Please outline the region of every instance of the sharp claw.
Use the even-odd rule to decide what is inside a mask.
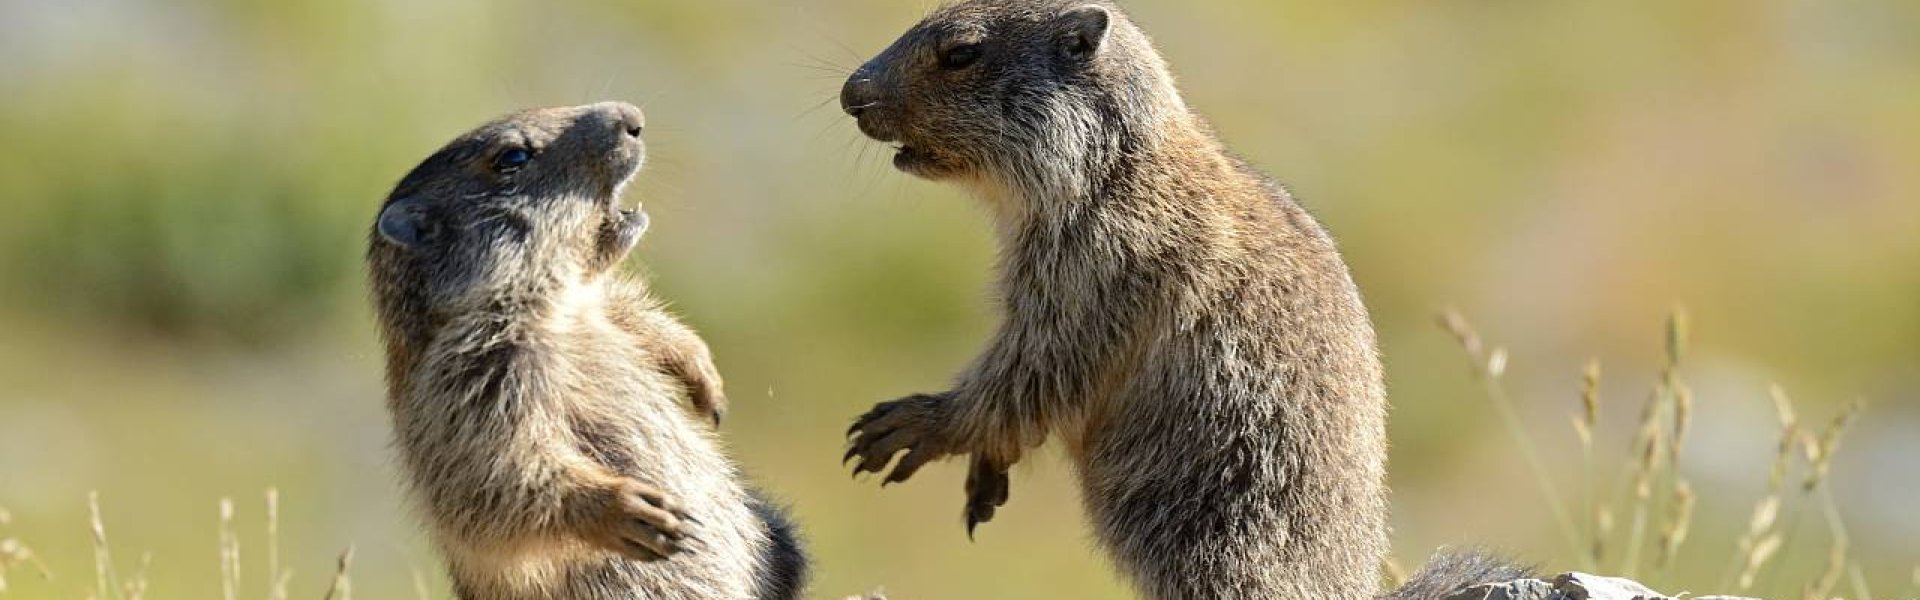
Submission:
[[[857,446],[852,446],[847,451],[843,457],[842,464],[843,468],[845,466],[860,454],[860,448]]]
[[[912,458],[913,454],[909,453],[902,461],[900,465],[896,465],[895,469],[892,471],[882,483],[882,487],[896,483],[902,483],[908,480],[911,476],[911,472],[906,469],[910,466],[905,462]]]

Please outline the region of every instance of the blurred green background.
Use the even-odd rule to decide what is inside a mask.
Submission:
[[[284,555],[296,597],[319,598],[341,548],[358,545],[354,587],[362,598],[412,598],[412,571],[445,588],[398,491],[359,259],[374,207],[400,175],[454,135],[513,108],[623,98],[649,111],[652,161],[634,190],[656,219],[636,264],[712,343],[736,406],[725,432],[744,468],[793,504],[817,553],[816,595],[828,598],[882,586],[899,598],[1107,598],[1124,589],[1086,536],[1066,468],[1049,452],[1016,473],[1012,504],[970,545],[959,522],[962,471],[944,464],[893,490],[850,481],[837,463],[844,423],[874,402],[943,386],[992,329],[986,287],[993,251],[983,213],[953,190],[892,172],[884,149],[863,140],[832,101],[845,74],[927,11],[931,2],[887,0],[644,0],[567,2],[432,0],[0,0],[0,505],[57,576],[51,582],[14,570],[13,598],[81,598],[93,580],[85,497],[97,489],[122,571],[151,551],[152,598],[209,598],[218,591],[217,499],[237,498],[249,595],[265,595],[262,490],[282,490]],[[1677,567],[1640,575],[1668,591],[1716,589],[1764,481],[1776,434],[1766,384],[1785,384],[1812,425],[1857,397],[1871,402],[1834,464],[1834,490],[1879,597],[1913,597],[1920,552],[1920,290],[1920,4],[1907,0],[1623,0],[1607,2],[1362,2],[1135,0],[1127,5],[1169,56],[1189,97],[1239,152],[1288,183],[1337,235],[1375,314],[1391,376],[1395,545],[1409,566],[1443,543],[1480,542],[1562,569],[1576,564],[1459,351],[1431,319],[1440,306],[1457,305],[1511,352],[1508,381],[1564,491],[1584,490],[1570,427],[1581,364],[1594,357],[1606,365],[1600,459],[1613,498],[1634,420],[1659,367],[1662,316],[1677,302],[1690,307],[1696,344],[1684,371],[1699,395],[1693,438],[1682,465],[1701,497],[1695,528]],[[1812,506],[1791,495],[1788,545],[1756,591],[1794,597],[1826,560],[1826,533]]]

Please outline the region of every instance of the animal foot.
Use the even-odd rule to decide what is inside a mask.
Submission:
[[[885,469],[894,456],[903,450],[907,451],[884,479],[882,485],[903,482],[913,476],[923,465],[951,454],[950,443],[943,432],[949,399],[946,395],[922,394],[879,404],[855,422],[848,431],[849,448],[842,462],[860,459],[853,469],[853,473],[878,473]]]
[[[688,542],[696,540],[691,533],[695,522],[680,503],[658,488],[630,479],[614,490],[613,498],[590,537],[595,543],[630,559],[649,562],[662,560],[685,550]]]

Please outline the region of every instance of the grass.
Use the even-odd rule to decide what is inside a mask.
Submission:
[[[1578,376],[1578,401],[1568,420],[1581,457],[1578,469],[1553,469],[1536,440],[1541,434],[1525,423],[1504,381],[1510,358],[1506,348],[1489,345],[1466,318],[1454,310],[1442,315],[1441,322],[1471,360],[1472,369],[1526,464],[1579,570],[1623,576],[1666,575],[1686,553],[1728,552],[1722,576],[1712,584],[1711,591],[1729,593],[1787,589],[1773,581],[1792,552],[1822,551],[1824,568],[1796,588],[1801,600],[1872,600],[1876,597],[1854,552],[1853,538],[1831,488],[1831,468],[1849,430],[1867,409],[1865,402],[1851,402],[1824,423],[1806,424],[1785,388],[1773,384],[1767,396],[1778,424],[1766,484],[1737,536],[1727,541],[1699,540],[1694,534],[1699,494],[1681,468],[1696,410],[1695,395],[1685,378],[1688,332],[1686,313],[1677,309],[1666,321],[1663,360],[1638,415],[1625,458],[1613,471],[1604,470],[1596,437],[1602,415],[1610,409],[1602,401],[1603,371],[1599,361],[1589,361]],[[316,596],[325,600],[352,600],[353,546],[342,551],[325,586],[301,585],[281,559],[281,494],[269,488],[263,496],[265,573],[256,579],[242,569],[243,540],[235,524],[241,509],[230,499],[219,500],[218,566],[223,600],[260,596],[246,585],[262,588],[268,600]],[[94,564],[88,600],[140,600],[148,596],[151,554],[143,554],[129,572],[116,560],[97,493],[87,497]],[[7,592],[9,579],[29,575],[52,581],[54,575],[26,542],[8,534],[13,515],[0,508],[0,594]],[[1574,506],[1560,492],[1568,472],[1577,472],[1581,521],[1576,523]],[[416,567],[411,574],[416,597],[430,598],[428,575]],[[1905,597],[1920,597],[1920,567],[1915,568]],[[1390,561],[1384,569],[1389,581],[1405,580],[1405,571]],[[1615,530],[1615,509],[1628,516],[1624,530]]]
[[[93,492],[88,498],[94,565],[93,587],[85,593],[87,600],[143,600],[150,589],[147,573],[152,560],[152,554],[143,554],[138,566],[130,576],[122,578],[114,557],[98,494]],[[220,525],[218,555],[222,599],[235,600],[248,596],[242,586],[241,541],[234,527],[236,509],[232,499],[221,499],[219,503]],[[268,600],[288,600],[293,573],[282,568],[279,559],[279,495],[276,489],[270,489],[265,493],[268,567]],[[22,565],[32,565],[44,579],[52,580],[53,575],[22,542],[11,538],[0,538],[0,592],[6,591],[5,576]],[[354,548],[349,547],[340,556],[337,567],[322,598],[326,600],[352,600],[350,570]],[[0,508],[0,529],[9,524],[6,511]],[[428,597],[422,582],[416,592],[423,600]]]
[[[1688,333],[1686,312],[1676,308],[1666,321],[1664,361],[1637,422],[1628,462],[1622,467],[1624,486],[1615,501],[1626,503],[1631,516],[1618,563],[1605,562],[1620,537],[1614,530],[1611,505],[1596,474],[1594,436],[1600,414],[1601,369],[1597,360],[1588,363],[1580,379],[1580,405],[1570,422],[1582,456],[1581,472],[1590,522],[1584,530],[1573,528],[1566,516],[1570,510],[1557,492],[1555,474],[1539,457],[1541,453],[1528,429],[1522,424],[1501,382],[1508,356],[1503,348],[1487,351],[1480,335],[1458,311],[1444,311],[1440,320],[1472,361],[1474,375],[1480,380],[1536,479],[1540,491],[1584,570],[1605,566],[1608,574],[1636,577],[1644,567],[1660,573],[1672,566],[1688,544],[1698,497],[1679,467],[1694,414],[1694,394],[1682,376]],[[1799,512],[1811,506],[1823,521],[1828,539],[1826,567],[1818,577],[1799,588],[1801,600],[1830,600],[1844,583],[1853,600],[1874,600],[1860,563],[1851,556],[1851,537],[1828,482],[1829,469],[1851,423],[1864,411],[1864,401],[1849,404],[1817,433],[1802,427],[1787,392],[1776,383],[1769,394],[1781,427],[1765,493],[1757,500],[1744,532],[1730,544],[1734,551],[1716,591],[1749,594],[1778,559],[1798,545],[1794,539]],[[1805,472],[1795,495],[1788,487],[1796,467]],[[1649,529],[1658,526],[1658,538],[1648,541]],[[1915,568],[1915,587],[1920,589],[1920,568]]]
[[[0,594],[8,590],[8,576],[24,567],[30,567],[43,578],[51,579],[51,574],[39,560],[32,549],[16,538],[4,536],[4,530],[12,524],[11,513],[4,508],[0,508]]]

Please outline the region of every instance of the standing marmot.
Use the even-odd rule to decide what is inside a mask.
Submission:
[[[805,565],[793,532],[781,513],[743,485],[706,421],[717,418],[724,401],[704,343],[648,296],[643,284],[614,273],[648,225],[645,215],[619,208],[620,191],[644,161],[643,115],[631,104],[607,104],[534,110],[506,117],[458,138],[410,172],[387,199],[375,227],[368,256],[373,294],[387,347],[389,403],[406,472],[460,597],[466,600],[553,599],[790,599],[800,593]]]
[[[1381,367],[1366,310],[1331,238],[1284,190],[1228,152],[1183,101],[1165,64],[1146,36],[1108,2],[1083,0],[966,0],[940,8],[853,75],[842,92],[842,104],[868,136],[899,146],[894,165],[919,177],[957,182],[992,207],[1002,247],[999,288],[1006,317],[998,335],[950,390],[881,404],[854,423],[848,459],[859,458],[856,471],[879,472],[903,450],[886,482],[904,481],[927,462],[952,455],[969,455],[966,514],[969,531],[1008,499],[1006,471],[1024,452],[1058,434],[1072,458],[1097,535],[1143,594],[1159,599],[1336,599],[1374,596],[1387,543],[1385,404]],[[1497,564],[1471,558],[1442,562],[1406,593],[1508,577]]]

